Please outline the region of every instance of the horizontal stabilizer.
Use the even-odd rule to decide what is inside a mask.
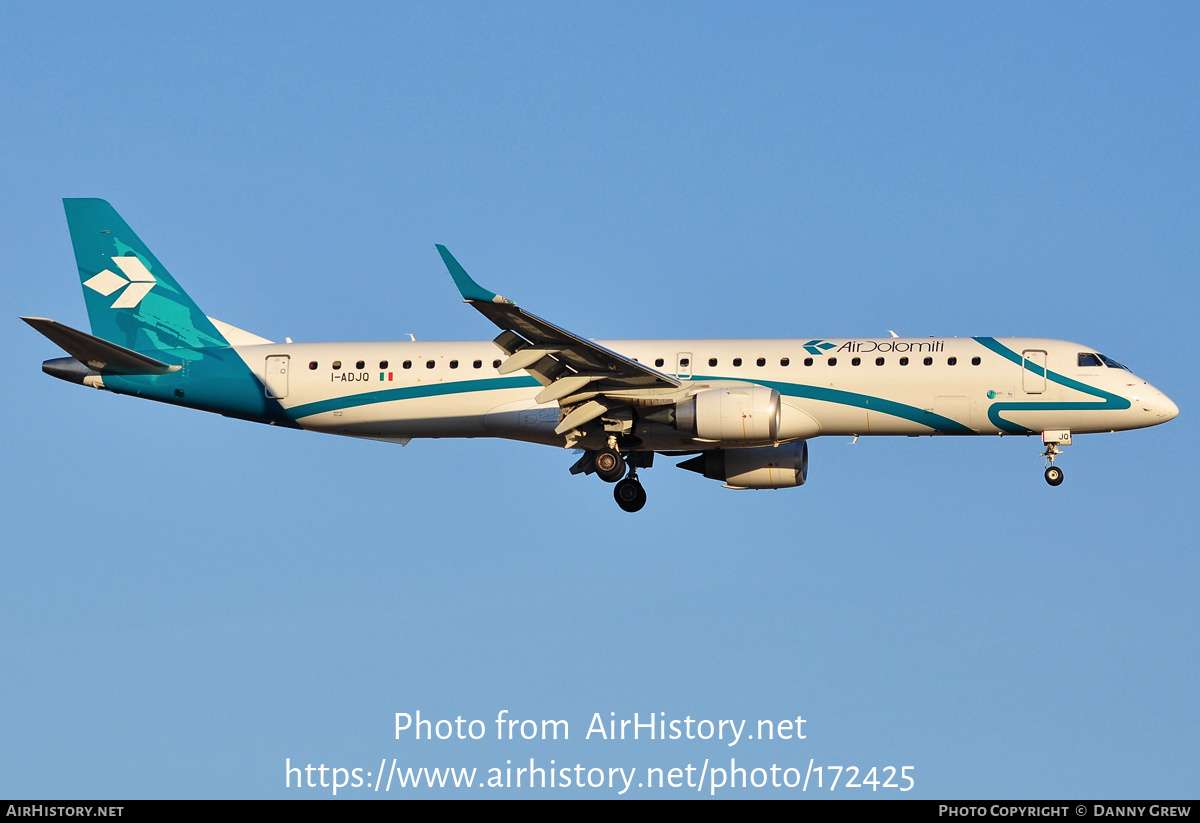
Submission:
[[[168,373],[180,370],[181,366],[168,364],[46,318],[21,317],[24,321],[86,366],[102,373],[147,375]]]

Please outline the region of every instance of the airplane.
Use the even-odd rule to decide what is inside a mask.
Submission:
[[[647,499],[637,471],[651,467],[655,455],[687,458],[676,465],[736,489],[778,489],[805,485],[808,471],[808,441],[821,436],[1042,435],[1045,482],[1057,487],[1064,477],[1055,460],[1074,435],[1144,428],[1175,419],[1179,409],[1166,395],[1090,345],[1040,338],[899,338],[695,339],[593,342],[542,319],[477,283],[444,245],[435,246],[463,299],[501,330],[493,341],[278,343],[206,316],[106,200],[67,198],[64,206],[90,322],[91,335],[47,318],[21,318],[70,355],[43,362],[44,373],[80,385],[267,424],[406,445],[412,438],[495,437],[582,451],[570,474],[594,474],[614,487],[614,497],[623,511],[639,511]]]

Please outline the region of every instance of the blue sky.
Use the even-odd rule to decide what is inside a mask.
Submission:
[[[0,39],[0,191],[10,245],[2,341],[9,365],[2,479],[0,795],[39,797],[324,797],[329,789],[285,789],[285,760],[375,771],[383,758],[414,766],[478,766],[677,767],[736,758],[740,766],[912,766],[919,797],[1195,797],[1199,758],[1195,437],[1200,108],[1200,15],[1191,4],[918,5],[510,4],[86,4],[10,4]],[[1123,361],[1178,402],[1180,419],[1154,430],[1080,437],[1062,459],[1064,486],[1046,487],[1037,441],[1023,439],[816,439],[804,489],[734,493],[664,460],[643,475],[651,501],[636,517],[619,511],[603,483],[566,474],[572,455],[503,441],[416,441],[402,448],[279,430],[86,390],[40,374],[57,349],[15,318],[32,313],[87,327],[60,198],[108,198],[207,313],[277,340],[490,339],[493,327],[461,303],[432,246],[445,242],[480,282],[588,338],[1030,334],[1078,341]],[[717,719],[806,719],[804,741],[585,741],[593,713]],[[567,719],[570,741],[396,741],[395,712],[429,717]],[[638,796],[690,796],[688,789],[632,790]]]

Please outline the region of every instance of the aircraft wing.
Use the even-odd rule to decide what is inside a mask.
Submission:
[[[508,356],[498,369],[502,375],[525,369],[545,387],[536,398],[539,403],[558,401],[567,413],[558,428],[560,434],[586,424],[620,402],[621,396],[676,390],[683,384],[677,379],[576,335],[523,310],[512,301],[482,287],[471,278],[445,246],[436,246],[464,299],[503,331],[494,341]]]

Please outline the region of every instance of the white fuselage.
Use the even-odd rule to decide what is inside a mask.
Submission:
[[[710,388],[752,383],[778,390],[783,407],[779,441],[830,435],[1028,434],[1057,429],[1083,433],[1141,428],[1164,422],[1178,414],[1174,403],[1148,383],[1116,365],[1080,365],[1094,349],[1065,341],[1036,338],[825,338],[818,340],[797,339],[761,340],[647,340],[601,341],[601,345],[683,381],[674,399]],[[534,401],[541,387],[526,371],[503,375],[497,371],[505,356],[490,342],[417,342],[239,345],[238,352],[300,428],[329,433],[399,441],[423,437],[497,437],[564,446],[569,440],[553,431],[561,418],[558,404]],[[700,450],[738,445],[700,441],[691,434],[661,422],[644,422],[636,430],[647,450]]]

